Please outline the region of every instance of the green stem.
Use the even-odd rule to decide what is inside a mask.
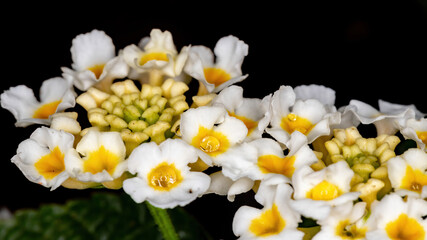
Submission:
[[[168,213],[166,209],[157,208],[146,201],[145,200],[146,205],[154,219],[157,225],[165,240],[179,240],[179,238],[176,232]]]

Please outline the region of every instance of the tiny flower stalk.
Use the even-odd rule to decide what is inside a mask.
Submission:
[[[147,84],[143,84],[140,91],[132,80],[126,80],[121,82],[117,82],[111,85],[111,95],[95,89],[91,89],[77,98],[77,102],[85,108],[88,112],[88,118],[92,126],[96,127],[103,131],[116,131],[120,133],[125,143],[128,155],[137,145],[149,140],[159,143],[174,135],[171,128],[179,118],[180,114],[189,108],[185,100],[186,98],[183,94],[188,90],[188,86],[184,83],[168,79],[160,86],[154,86]]]

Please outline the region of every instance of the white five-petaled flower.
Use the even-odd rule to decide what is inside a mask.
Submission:
[[[271,94],[266,96],[262,99],[254,98],[243,98],[243,88],[239,86],[232,85],[222,90],[212,101],[212,105],[218,104],[222,104],[226,109],[230,116],[235,117],[240,120],[243,121],[248,129],[248,135],[244,141],[247,141],[261,137],[265,129],[268,125],[270,121],[270,116],[268,113],[268,111],[271,99]]]
[[[40,91],[40,101],[37,100],[34,94],[33,90],[24,85],[13,87],[1,94],[1,106],[11,112],[17,120],[15,124],[18,127],[25,127],[34,124],[42,124],[49,125],[50,121],[49,117],[53,114],[75,106],[75,94],[67,80],[59,77],[55,77],[44,81],[41,86]]]
[[[230,85],[244,80],[249,75],[242,75],[241,66],[245,57],[248,53],[248,45],[241,40],[231,35],[219,39],[214,49],[214,53],[208,48],[204,46],[192,46],[188,57],[188,61],[185,66],[184,70],[187,74],[196,79],[205,86],[208,92],[218,92]]]
[[[128,46],[123,49],[123,57],[129,66],[138,73],[142,73],[153,70],[159,70],[168,77],[178,77],[182,72],[183,68],[188,56],[189,46],[184,46],[179,54],[173,41],[172,34],[168,31],[163,32],[158,29],[153,29],[150,33],[150,37],[146,37],[141,40],[138,46],[133,44]]]
[[[236,213],[233,220],[233,231],[239,240],[244,240],[249,239],[253,240],[258,239],[272,240],[287,239],[303,239],[304,233],[297,230],[298,224],[300,220],[300,215],[291,208],[290,204],[292,192],[292,187],[288,184],[286,179],[279,175],[275,175],[270,178],[262,181],[255,198],[259,203],[263,205],[263,209],[259,209],[247,206],[240,207]]]
[[[354,204],[351,200],[347,202],[333,207],[329,215],[324,219],[317,222],[321,227],[321,230],[313,238],[313,240],[361,240],[365,239],[366,231],[367,233],[368,228],[366,224],[366,220],[364,217],[366,213],[366,202],[358,202]]]
[[[402,155],[389,159],[387,162],[388,176],[390,180],[391,184],[394,189],[396,193],[403,195],[410,195],[419,197],[422,192],[424,186],[427,186],[427,153],[419,149],[412,148],[405,151]]]
[[[143,144],[134,149],[128,159],[129,163],[129,171],[133,174],[137,174],[136,177],[125,180],[123,184],[123,188],[126,193],[130,195],[135,202],[140,203],[146,200],[154,206],[162,208],[172,208],[178,206],[184,206],[194,200],[208,189],[210,182],[209,176],[201,172],[194,172],[190,171],[189,163],[196,162],[198,158],[195,149],[190,146],[180,139],[168,139],[159,145],[153,142]]]
[[[85,91],[98,82],[104,82],[107,86],[115,79],[123,78],[127,76],[129,69],[128,65],[124,61],[121,56],[116,56],[115,47],[112,40],[104,31],[94,30],[88,33],[76,36],[72,41],[71,54],[73,63],[72,64],[72,69],[66,67],[62,67],[63,77],[73,82],[74,86],[80,90]]]
[[[234,180],[243,177],[248,177],[254,180],[262,180],[270,174],[279,174],[291,179],[294,172],[301,167],[305,165],[311,166],[310,165],[318,161],[317,157],[308,145],[306,137],[301,132],[294,132],[286,145],[290,147],[289,152],[286,156],[280,144],[272,139],[268,138],[264,138],[256,139],[250,142],[244,143],[230,151],[224,158],[229,159],[221,162],[223,174]]]
[[[91,129],[84,135],[77,145],[75,149],[70,149],[65,156],[65,165],[71,176],[79,181],[86,182],[95,182],[100,183],[112,181],[122,176],[122,175],[127,169],[127,161],[125,160],[126,150],[123,140],[118,132],[101,132]]]
[[[281,143],[286,144],[294,131],[298,131],[306,135],[309,143],[312,143],[318,136],[327,135],[330,133],[330,123],[336,123],[337,116],[335,118],[336,113],[329,113],[328,111],[330,107],[326,108],[324,104],[317,99],[313,98],[306,99],[297,97],[292,87],[288,86],[281,86],[274,94],[271,101],[271,128],[267,128],[266,131],[273,137]]]
[[[40,184],[53,190],[60,186],[65,180],[69,178],[69,174],[66,170],[64,162],[64,156],[67,151],[73,147],[74,137],[72,134],[44,127],[39,127],[31,135],[29,139],[25,140],[19,144],[16,155],[11,159],[29,180],[32,182]]]
[[[193,109],[189,109],[181,115],[181,120],[180,129],[183,140],[196,148],[199,156],[206,164],[210,165],[213,163],[219,166],[222,160],[221,156],[231,148],[244,140],[247,135],[248,130],[244,123],[236,118],[229,116],[225,108],[220,106],[204,106]]]
[[[293,196],[295,200],[292,205],[296,211],[307,217],[319,220],[325,219],[330,213],[331,207],[337,205],[350,201],[356,200],[360,194],[359,192],[350,192],[350,183],[354,173],[345,161],[339,161],[339,162],[332,164],[321,170],[315,171],[308,166],[303,166],[294,173],[292,177],[292,184],[294,188],[294,192]]]
[[[425,240],[427,237],[427,201],[418,198],[410,197],[404,200],[402,197],[394,193],[392,193],[387,195],[378,202],[378,201],[371,205],[371,213],[367,221],[369,230],[366,234],[366,240],[393,240],[397,239],[408,240]]]

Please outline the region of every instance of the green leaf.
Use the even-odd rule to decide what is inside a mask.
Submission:
[[[90,199],[72,200],[63,205],[51,204],[45,205],[36,210],[21,210],[16,212],[11,220],[4,221],[0,221],[0,239],[16,240],[54,240],[61,239],[65,240],[108,239],[132,240],[137,239],[147,239],[158,240],[162,239],[162,235],[158,230],[157,226],[145,204],[136,204],[127,194],[103,193],[96,193]],[[181,240],[212,239],[195,219],[182,208],[178,208],[167,210],[178,234]]]

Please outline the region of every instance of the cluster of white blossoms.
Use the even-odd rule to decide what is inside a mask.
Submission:
[[[205,46],[185,46],[178,52],[170,32],[153,29],[148,37],[117,52],[111,38],[102,31],[97,30],[76,36],[71,47],[72,64],[70,68],[62,67],[63,75],[42,82],[38,101],[31,89],[23,85],[12,87],[1,94],[1,106],[11,112],[16,119],[16,126],[23,127],[33,124],[44,124],[18,146],[17,153],[11,159],[29,180],[52,189],[61,187],[80,189],[98,187],[122,189],[138,203],[146,201],[159,208],[171,208],[185,205],[206,194],[225,195],[231,202],[241,193],[255,191],[255,199],[263,208],[243,206],[235,213],[232,226],[234,234],[240,239],[400,239],[422,240],[427,238],[427,117],[412,105],[406,106],[380,100],[378,109],[357,100],[350,101],[348,105],[337,108],[335,104],[335,91],[325,86],[308,85],[293,87],[284,84],[275,92],[261,98],[246,98],[242,87],[235,84],[247,78],[241,71],[243,61],[248,52],[248,45],[234,36],[220,38],[213,51]],[[378,137],[365,139],[356,128],[360,125],[375,124]],[[198,81],[199,91],[188,98],[189,81]],[[77,102],[85,111],[81,116],[73,109]],[[403,146],[408,143],[414,143],[409,147]]]

